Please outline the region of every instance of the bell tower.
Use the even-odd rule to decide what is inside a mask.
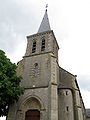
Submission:
[[[11,105],[10,110],[8,116],[8,120],[14,120],[13,117],[16,120],[58,120],[58,102],[57,83],[59,78],[57,77],[59,76],[58,73],[59,68],[58,65],[58,51],[59,47],[57,41],[53,32],[50,27],[47,11],[47,9],[46,8],[45,13],[38,31],[37,33],[33,35],[27,36],[27,46],[25,55],[22,60],[18,63],[18,66],[17,73],[22,76],[21,87],[22,85],[25,89],[25,91],[23,95],[22,95],[17,103],[16,102],[13,108]]]
[[[59,47],[57,43],[56,39],[53,32],[50,27],[48,16],[47,12],[47,8],[44,15],[44,16],[42,20],[41,24],[37,33],[33,35],[27,36],[27,43],[28,41],[27,46],[25,57],[29,56],[33,56],[41,54],[52,53],[58,60],[58,51]]]

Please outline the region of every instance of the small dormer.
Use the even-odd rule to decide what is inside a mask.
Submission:
[[[27,36],[27,42],[28,40],[27,45],[27,47],[25,57],[31,56],[34,55],[42,54],[47,53],[53,53],[54,56],[58,58],[58,51],[59,47],[53,32],[50,27],[48,16],[47,12],[47,8],[44,15],[44,16],[42,20],[41,24],[37,33],[33,35]]]

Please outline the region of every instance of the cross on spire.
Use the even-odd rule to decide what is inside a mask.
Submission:
[[[46,4],[46,10],[43,18],[39,28],[38,33],[47,31],[51,30],[48,17],[47,10],[48,4]]]
[[[48,5],[47,3],[46,6],[46,10],[47,12]]]

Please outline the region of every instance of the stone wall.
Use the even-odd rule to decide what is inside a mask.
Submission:
[[[59,92],[58,100],[59,104],[58,102],[59,105],[59,109],[58,107],[59,113],[59,120],[74,120],[74,113],[73,100],[72,91],[68,89],[60,89]]]

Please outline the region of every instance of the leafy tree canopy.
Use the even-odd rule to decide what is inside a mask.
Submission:
[[[17,66],[15,64],[11,63],[10,59],[7,58],[4,51],[0,50],[0,116],[7,116],[9,105],[18,100],[19,96],[23,93],[23,89],[20,85],[19,87],[20,80],[21,82],[21,77],[18,77],[16,74],[16,70]]]

